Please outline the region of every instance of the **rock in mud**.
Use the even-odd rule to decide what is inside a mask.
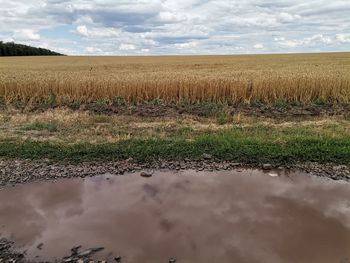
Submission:
[[[77,255],[79,250],[82,246],[79,245],[79,246],[74,247],[71,249],[72,255]]]
[[[153,173],[154,172],[142,171],[140,174],[141,177],[143,177],[147,178],[152,177]]]
[[[37,249],[42,250],[44,244],[42,243],[41,243],[37,245]]]
[[[176,263],[176,259],[174,258],[170,258],[169,261],[169,263]]]
[[[262,168],[265,170],[269,170],[272,169],[272,165],[267,163],[268,164],[263,164]]]
[[[85,250],[79,253],[78,254],[79,257],[86,257],[91,255],[104,249],[103,247],[98,247],[100,248],[93,248]]]
[[[104,247],[92,248],[84,250],[80,252],[79,253],[79,248],[80,250],[81,246],[76,246],[78,247],[73,247],[71,250],[71,255],[63,258],[63,262],[77,262],[80,260],[87,260],[94,254],[104,249]]]

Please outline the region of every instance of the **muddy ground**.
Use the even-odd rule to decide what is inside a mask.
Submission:
[[[152,163],[136,163],[131,159],[123,161],[113,162],[92,162],[76,164],[70,164],[62,162],[56,163],[49,160],[0,160],[0,188],[38,181],[44,181],[79,177],[81,178],[95,176],[104,174],[119,175],[130,172],[138,172],[142,173],[146,176],[154,170],[159,169],[180,170],[191,169],[199,171],[208,171],[231,170],[241,171],[241,169],[248,168],[248,166],[240,163],[227,162],[223,162],[213,159],[207,155],[201,160],[194,161],[190,160],[186,161],[160,161]],[[285,167],[274,167],[269,164],[265,164],[259,167],[250,167],[253,168],[261,168],[268,172],[275,169],[285,170],[297,170],[313,175],[325,177],[334,180],[341,180],[350,181],[350,166],[329,164],[305,163],[303,164],[298,164]],[[26,263],[31,262],[26,260],[25,251],[19,251],[14,249],[14,243],[5,239],[0,239],[0,262],[13,262]],[[75,252],[73,247],[72,254],[63,256],[59,262],[89,262],[89,256],[93,256],[93,253],[81,257],[77,257],[81,252],[83,256],[86,251],[93,252],[85,249],[78,253]],[[113,262],[122,262],[117,256]],[[83,259],[86,261],[79,261],[76,259]],[[76,260],[69,261],[71,258]]]
[[[36,263],[40,262],[41,263],[45,263],[40,261],[31,261],[26,259],[26,251],[20,251],[16,250],[14,242],[0,237],[0,262],[9,263]],[[103,247],[84,249],[80,246],[75,247],[71,248],[71,253],[65,256],[60,259],[55,261],[57,263],[61,262],[70,263],[81,263],[85,262],[94,263],[94,261],[90,260],[91,256],[100,251],[104,249]],[[114,262],[121,262],[121,257],[114,257]],[[41,249],[42,244],[39,244],[37,249]]]
[[[166,104],[162,103],[158,104],[146,103],[131,105],[124,104],[120,105],[92,102],[94,103],[80,104],[52,105],[39,104],[27,105],[18,105],[17,108],[23,111],[36,112],[40,112],[59,107],[66,107],[73,110],[86,111],[97,114],[134,116],[143,117],[176,117],[184,115],[190,115],[204,117],[214,116],[223,112],[229,115],[234,115],[241,114],[246,116],[263,117],[275,118],[298,117],[333,116],[343,115],[350,116],[350,105],[336,105],[320,104],[298,105],[282,104],[278,105],[256,104],[243,104],[231,105],[207,103],[191,104]]]
[[[191,193],[195,196],[199,196],[186,188],[180,188],[183,192],[179,193],[177,187],[172,193],[166,183],[171,181],[177,185],[176,183],[188,181],[181,177],[181,173],[188,173],[191,171],[178,172],[179,176],[172,176],[174,170],[191,169],[211,171],[214,170],[235,170],[231,172],[222,172],[228,175],[237,175],[226,177],[234,182],[232,185],[221,181],[221,186],[226,186],[226,194],[223,194],[229,204],[232,197],[227,197],[228,192],[234,196],[239,192],[245,196],[246,185],[240,188],[240,180],[247,181],[248,179],[249,185],[257,178],[252,175],[246,176],[247,170],[244,170],[243,165],[237,163],[219,162],[209,159],[209,156],[205,156],[207,160],[176,162],[161,162],[148,165],[137,164],[130,160],[123,162],[115,163],[88,163],[76,165],[72,165],[61,163],[53,163],[48,160],[31,162],[32,161],[2,161],[0,166],[2,171],[5,169],[6,174],[12,175],[6,185],[11,184],[27,183],[38,180],[53,180],[61,178],[83,177],[103,174],[108,173],[120,174],[134,171],[137,173],[126,176],[121,176],[113,178],[112,174],[102,177],[106,191],[114,195],[118,193],[123,193],[122,188],[131,180],[133,186],[138,180],[140,189],[131,188],[127,185],[126,189],[132,189],[131,194],[137,199],[134,194],[137,193],[141,199],[146,194],[150,195],[149,203],[158,206],[158,202],[154,202],[155,194],[164,192],[165,196],[157,197],[161,200],[167,200],[166,196],[171,196],[178,195],[187,200],[186,194]],[[285,186],[287,182],[295,188],[291,193],[302,200],[304,200],[300,193],[295,193],[295,190],[305,191],[313,196],[316,194],[307,186],[307,182],[316,182],[331,185],[341,185],[346,190],[343,194],[348,194],[348,190],[343,182],[334,183],[329,180],[320,180],[314,181],[315,177],[309,178],[303,173],[297,173],[301,177],[306,178],[301,181],[296,178],[292,170],[296,169],[306,171],[313,175],[324,176],[337,180],[345,180],[349,181],[350,177],[350,167],[344,166],[335,166],[330,164],[326,165],[320,165],[313,163],[306,163],[308,164],[291,166],[288,168],[278,167],[274,167],[266,163],[260,167],[263,171],[258,171],[260,174],[260,181],[254,183],[258,193],[261,189],[265,189],[269,194],[274,191],[268,182],[263,188],[262,180],[276,183],[275,187],[279,190],[281,186]],[[7,187],[4,191],[3,196],[8,191],[15,191],[9,199],[4,198],[3,208],[7,206],[6,201],[11,203],[14,197],[18,199],[18,203],[24,204],[28,201],[23,202],[23,200],[30,200],[34,197],[30,193],[31,186],[34,194],[40,196],[41,200],[47,201],[54,197],[52,200],[57,200],[58,195],[69,201],[71,195],[75,196],[79,188],[72,188],[67,185],[75,180],[62,180],[62,184],[60,184],[60,194],[52,189],[47,192],[52,194],[42,196],[37,190],[43,186],[39,184],[24,185],[20,187],[12,188]],[[97,241],[94,247],[72,247],[69,253],[70,244],[66,253],[60,253],[60,257],[54,262],[92,262],[89,260],[95,257],[94,253],[104,249],[98,246],[102,243]],[[23,249],[19,251],[17,245],[5,239],[0,239],[0,262],[33,262],[27,260],[30,256],[32,252],[27,252]],[[199,181],[193,181],[193,189],[203,193],[209,190],[198,187],[207,179],[207,185],[210,185],[209,189],[213,186],[211,181],[212,175],[207,172],[207,176]],[[124,255],[113,254],[112,257],[108,262],[124,262]],[[83,192],[91,197],[91,200],[98,200],[94,195],[92,190],[97,188],[91,183],[91,188]],[[19,209],[20,213],[27,214],[27,210],[39,211],[41,209],[24,206]],[[44,243],[35,243],[34,245],[39,252],[44,245],[45,250],[49,244],[44,240],[40,240]],[[319,192],[328,200],[330,192],[324,192],[322,186]],[[90,179],[75,181],[83,183],[94,182],[95,178],[88,178]],[[8,213],[7,217],[11,222],[11,214],[17,214],[16,210]],[[45,188],[55,187],[54,184],[46,183]],[[153,170],[161,167],[165,168],[164,172],[160,171],[154,171]],[[93,207],[93,201],[87,201],[89,208]],[[118,188],[108,188],[108,185],[113,185],[113,181]],[[23,181],[21,177],[30,174],[34,176],[30,176]],[[166,174],[169,178],[166,179],[161,177],[160,173]],[[19,229],[20,233],[25,234],[25,227]],[[293,206],[289,207],[290,204],[288,200],[286,207],[293,210]],[[315,218],[311,216],[311,225],[315,223]],[[333,189],[333,193],[339,193],[332,186],[328,189]],[[170,261],[172,253],[169,253],[169,261],[163,262],[177,262],[175,261]],[[141,177],[151,177],[154,172],[154,176],[151,180]],[[46,206],[47,203],[40,201],[37,203]],[[161,189],[154,188],[154,184],[158,184]],[[22,199],[17,190],[22,191]],[[80,244],[75,241],[73,243],[74,246]],[[278,180],[282,180],[283,182],[280,186]],[[217,202],[213,201],[213,205],[217,206]],[[265,173],[268,178],[262,178]],[[96,181],[100,186],[101,180]],[[204,176],[205,172],[197,176]],[[141,209],[145,204],[141,202]],[[171,212],[175,208],[170,206]],[[115,183],[117,179],[122,181]],[[173,169],[167,172],[168,168]],[[39,259],[34,262],[41,262]],[[278,174],[280,178],[275,178]],[[262,200],[260,196],[257,200]],[[338,229],[336,224],[334,229]],[[21,187],[30,187],[21,189]],[[333,194],[331,200],[334,200]],[[330,207],[336,207],[331,204]],[[102,195],[105,196],[104,190]],[[111,197],[107,197],[112,201]],[[202,200],[202,196],[198,199]],[[314,204],[310,206],[314,208]],[[306,252],[306,256],[310,255]],[[100,205],[95,206],[100,208]],[[325,202],[319,201],[323,204]],[[54,210],[59,208],[57,206]],[[48,229],[55,229],[51,227]],[[327,242],[334,242],[329,240]],[[8,224],[3,222],[4,225]],[[298,223],[296,226],[299,227]]]
[[[0,160],[0,186],[4,187],[6,186],[45,180],[54,180],[64,178],[73,178],[78,177],[82,178],[106,174],[119,175],[129,172],[145,171],[162,169],[169,170],[186,170],[191,169],[199,171],[214,171],[239,169],[248,168],[261,168],[266,170],[281,169],[299,170],[303,172],[336,180],[341,180],[350,181],[350,166],[343,165],[308,163],[298,164],[282,167],[274,167],[268,163],[261,166],[251,166],[240,163],[222,161],[213,159],[206,155],[202,160],[192,161],[194,160],[176,161],[161,161],[150,163],[139,163],[135,162],[131,159],[123,161],[107,162],[88,162],[76,164],[72,164],[61,162],[53,162],[49,160]]]

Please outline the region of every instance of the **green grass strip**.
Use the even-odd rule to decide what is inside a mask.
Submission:
[[[132,157],[136,160],[144,162],[157,159],[180,160],[187,158],[198,159],[205,153],[211,154],[215,158],[252,164],[259,164],[268,162],[274,164],[289,164],[297,162],[313,161],[321,163],[333,162],[339,164],[350,164],[350,136],[340,136],[334,137],[300,133],[296,134],[274,134],[266,130],[266,134],[243,134],[236,131],[227,131],[212,135],[202,135],[191,140],[171,138],[167,139],[158,138],[130,139],[116,143],[98,144],[82,143],[70,145],[66,145],[58,143],[27,140],[23,141],[15,140],[0,140],[0,157],[7,158],[13,158],[36,159],[47,158],[74,162],[94,160],[120,160]]]

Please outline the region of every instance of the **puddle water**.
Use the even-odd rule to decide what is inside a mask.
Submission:
[[[50,182],[28,184],[0,190],[0,233],[4,236],[9,237],[24,249],[28,249],[29,257],[36,260],[51,260],[68,255],[72,247],[81,245],[85,248],[94,247],[105,247],[104,250],[95,255],[96,259],[116,255],[122,256],[122,262],[167,262],[172,256],[179,262],[238,262],[242,263],[267,262],[296,262],[300,263],[321,262],[350,262],[350,183],[338,182],[293,173],[276,175],[254,170],[245,171],[205,172],[184,171],[178,173],[157,171],[151,178],[144,178],[136,174],[125,176],[103,176],[94,178],[65,180],[54,183]],[[44,244],[41,249],[36,248],[40,242]]]

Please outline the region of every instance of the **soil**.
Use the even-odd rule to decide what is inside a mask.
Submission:
[[[264,104],[252,105],[247,105],[243,104],[235,105],[201,104],[158,104],[116,105],[93,103],[89,103],[78,106],[74,105],[51,106],[47,107],[40,104],[31,106],[30,108],[22,108],[22,110],[28,110],[32,112],[40,112],[44,111],[48,108],[53,108],[65,106],[74,110],[86,111],[97,114],[116,115],[127,115],[143,117],[176,117],[184,115],[190,115],[204,117],[216,116],[221,113],[224,112],[229,115],[235,115],[239,114],[247,116],[277,118],[300,117],[329,116],[338,116],[340,115],[348,117],[350,116],[350,105],[313,105],[315,104],[294,106],[287,105],[277,106]]]

